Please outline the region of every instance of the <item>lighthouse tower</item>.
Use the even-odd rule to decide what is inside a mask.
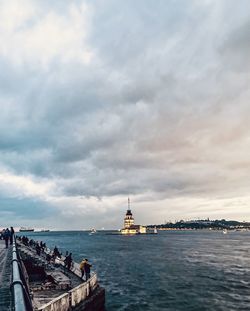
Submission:
[[[128,207],[124,220],[124,227],[125,229],[130,228],[130,226],[134,225],[134,220],[130,207],[130,200],[128,197]]]
[[[124,220],[124,228],[123,228],[120,230],[121,234],[130,235],[139,234],[143,234],[147,233],[146,228],[146,227],[140,225],[136,225],[134,224],[134,220],[130,207],[130,200],[128,197],[128,207]]]

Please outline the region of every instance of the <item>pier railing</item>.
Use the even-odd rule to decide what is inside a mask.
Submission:
[[[39,308],[38,311],[55,311],[53,310],[67,311],[76,306],[80,303],[82,302],[96,289],[97,285],[97,275],[93,274],[91,278],[87,281],[74,288],[68,292],[63,294],[44,305]]]
[[[96,272],[91,272],[91,277],[85,282],[72,289],[38,308],[38,311],[53,311],[58,310],[63,311],[67,311],[73,308],[90,296],[93,291],[98,287],[98,281]],[[76,275],[81,278],[82,275],[79,264],[73,261],[70,271]],[[66,270],[65,263],[65,257],[61,255],[61,258],[56,258],[54,263],[63,266]],[[45,255],[54,253],[48,248],[46,248]],[[34,309],[13,309],[16,311],[30,311]],[[29,248],[34,249],[33,247],[26,246]],[[44,256],[41,254],[42,258]]]
[[[15,311],[32,311],[33,309],[31,299],[29,294],[29,290],[27,280],[27,275],[24,267],[23,266],[19,256],[18,250],[16,246],[15,236],[13,240],[12,259],[12,281],[11,285],[12,297],[13,302],[12,303],[12,309]]]

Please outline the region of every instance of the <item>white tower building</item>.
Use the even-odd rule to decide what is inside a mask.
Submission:
[[[130,200],[128,197],[128,207],[124,220],[124,228],[130,228],[131,225],[134,225],[134,220],[130,207]]]

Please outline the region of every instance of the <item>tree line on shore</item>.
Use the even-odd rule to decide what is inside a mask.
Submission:
[[[219,220],[212,220],[206,219],[204,220],[189,220],[187,221],[181,220],[174,222],[168,222],[164,224],[153,225],[149,225],[146,227],[150,228],[165,229],[208,229],[221,230],[226,229],[230,230],[239,229],[250,229],[250,222],[243,222],[232,220],[227,220],[223,219]]]

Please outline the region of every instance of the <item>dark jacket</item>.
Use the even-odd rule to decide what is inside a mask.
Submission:
[[[5,239],[9,239],[9,238],[11,234],[9,230],[5,230],[5,232],[3,234],[3,238]]]
[[[86,273],[90,273],[90,268],[93,266],[87,262],[85,262],[84,267],[85,274]]]

